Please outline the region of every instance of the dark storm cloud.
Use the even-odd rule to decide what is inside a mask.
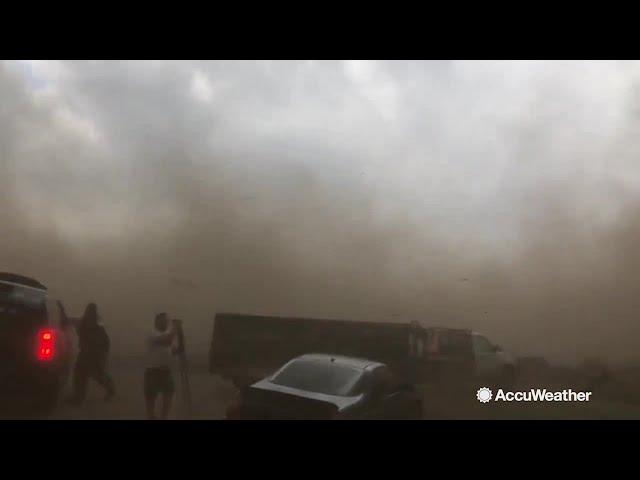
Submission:
[[[428,323],[473,327],[521,353],[539,352],[567,360],[590,354],[628,356],[635,352],[637,301],[636,204],[638,200],[636,118],[633,106],[637,66],[630,63],[354,62],[75,62],[34,64],[28,75],[9,62],[0,65],[0,130],[3,268],[34,275],[49,285],[78,312],[86,301],[98,301],[122,351],[134,349],[156,310],[171,310],[188,321],[190,340],[204,349],[211,331],[211,317],[216,310],[237,310],[279,314],[386,319],[418,319]]]

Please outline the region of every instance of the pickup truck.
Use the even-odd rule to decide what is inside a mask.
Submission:
[[[26,413],[49,413],[56,404],[61,393],[68,384],[74,357],[71,326],[65,323],[60,303],[49,297],[46,286],[34,279],[11,273],[0,273],[0,401],[3,413],[11,412],[15,407]]]

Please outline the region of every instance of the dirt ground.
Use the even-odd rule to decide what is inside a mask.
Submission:
[[[103,400],[104,393],[96,383],[90,383],[86,402],[80,407],[71,406],[62,401],[55,412],[49,418],[53,420],[136,420],[145,418],[145,412],[142,381],[144,368],[142,364],[136,365],[134,361],[121,364],[116,363],[110,370],[116,384],[117,395],[110,403]],[[174,378],[176,389],[170,419],[218,420],[223,418],[227,407],[232,401],[235,395],[233,386],[208,373],[203,366],[191,367],[189,374],[192,402],[192,412],[190,416],[181,391],[180,379],[178,372],[174,372]]]
[[[540,419],[640,419],[640,403],[617,398],[604,390],[594,392],[592,401],[585,403],[553,403],[537,402],[517,403],[491,402],[487,404],[479,403],[475,395],[478,385],[456,386],[444,386],[433,385],[419,387],[424,394],[425,420],[494,419],[502,420],[517,419],[533,420]],[[143,363],[134,359],[113,362],[111,371],[117,386],[117,397],[108,403],[103,400],[103,393],[97,384],[90,384],[87,400],[81,407],[72,407],[62,402],[49,418],[53,420],[136,420],[145,418],[144,403],[142,392]],[[189,416],[181,393],[179,376],[175,375],[176,393],[170,419],[223,420],[227,406],[232,402],[236,392],[232,385],[208,373],[204,361],[198,361],[189,369],[193,411]],[[554,391],[570,388],[581,390],[580,385],[573,385],[564,378],[531,378],[526,382],[521,382],[512,389],[520,391],[532,388],[545,388]]]

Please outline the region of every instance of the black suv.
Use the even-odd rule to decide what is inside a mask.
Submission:
[[[0,273],[0,414],[8,414],[17,408],[21,411],[26,408],[31,412],[49,413],[56,404],[60,394],[68,382],[72,364],[73,353],[71,327],[64,322],[60,304],[49,298],[45,286],[32,278],[10,273]]]

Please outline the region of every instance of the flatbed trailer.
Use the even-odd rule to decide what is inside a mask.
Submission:
[[[385,363],[406,380],[414,384],[445,376],[470,374],[473,370],[473,357],[471,345],[471,330],[431,327],[427,328],[418,323],[377,322],[254,315],[234,313],[217,313],[215,320],[209,355],[209,372],[231,381],[240,388],[259,380],[272,373],[292,358],[309,353],[322,353],[364,358]]]

